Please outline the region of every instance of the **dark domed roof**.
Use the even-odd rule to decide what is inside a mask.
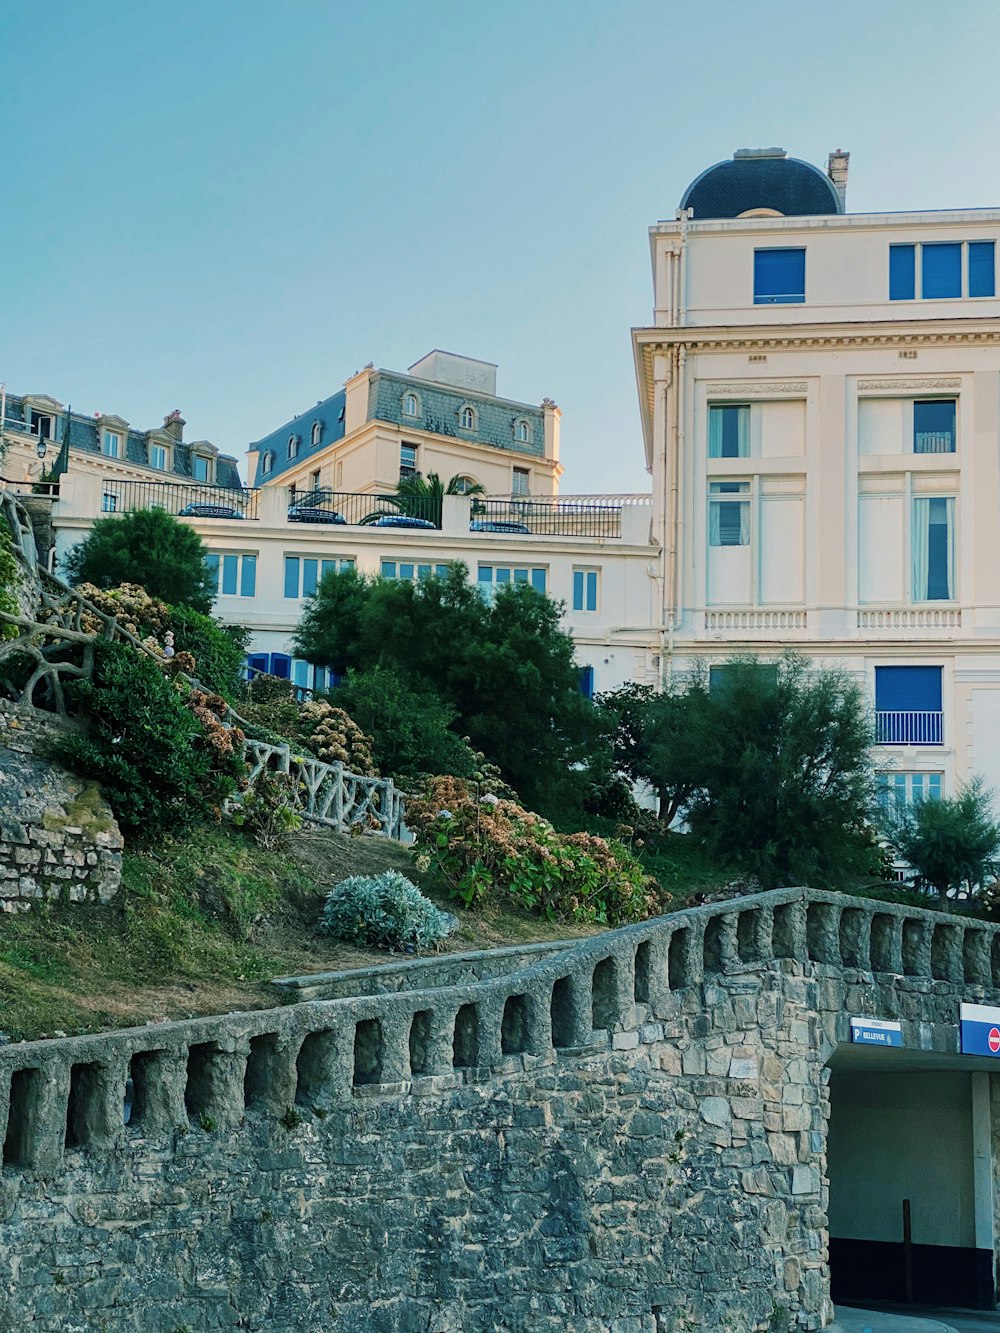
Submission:
[[[685,192],[680,205],[681,209],[692,209],[695,220],[735,218],[754,210],[770,210],[784,216],[830,215],[843,212],[843,206],[833,183],[820,169],[802,160],[786,157],[782,149],[740,150],[733,158],[714,165],[698,176]]]

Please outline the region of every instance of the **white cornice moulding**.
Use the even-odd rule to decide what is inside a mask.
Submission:
[[[806,394],[808,386],[807,381],[756,381],[746,380],[718,383],[711,383],[706,386],[706,392],[709,396],[738,394],[742,395],[799,396]]]
[[[939,389],[960,389],[962,384],[961,377],[915,377],[896,377],[889,379],[859,380],[857,387],[859,392],[882,390],[905,391]]]

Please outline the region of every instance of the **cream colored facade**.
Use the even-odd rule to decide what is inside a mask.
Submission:
[[[693,219],[683,215],[650,228],[654,323],[633,333],[647,462],[654,477],[654,535],[660,544],[658,622],[665,674],[685,668],[696,655],[717,661],[743,649],[775,654],[788,645],[822,661],[841,664],[867,685],[883,739],[881,761],[905,783],[942,773],[944,791],[977,773],[1000,790],[1000,298],[970,295],[970,266],[1000,240],[1000,210],[930,213]],[[961,254],[962,297],[890,297],[890,247],[913,247],[918,279],[926,246],[959,247],[928,256]],[[805,251],[805,299],[791,303],[755,303],[755,251],[773,248]],[[895,667],[920,668],[907,679],[927,681],[940,669],[940,707],[889,710],[899,676],[884,673]],[[739,410],[740,456],[720,456],[712,414],[723,406]],[[921,428],[930,404],[954,404],[952,434]]]

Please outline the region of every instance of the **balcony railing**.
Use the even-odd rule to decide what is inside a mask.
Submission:
[[[442,525],[443,498],[437,496],[399,496],[374,493],[345,493],[324,489],[296,494],[289,504],[288,522],[368,526],[376,524],[380,518],[386,517],[418,519],[439,529]]]
[[[126,513],[147,509],[161,509],[178,516],[213,519],[244,519],[253,520],[257,518],[257,490],[228,488],[194,482],[186,483],[109,479],[102,480],[102,512]]]
[[[891,745],[941,745],[943,741],[943,713],[939,711],[880,711],[876,711],[876,735],[878,744]]]
[[[597,504],[551,498],[512,497],[508,498],[473,498],[471,514],[472,531],[520,532],[538,536],[576,536],[621,538],[622,505],[618,504]]]
[[[950,630],[961,628],[962,618],[961,609],[952,607],[922,607],[910,609],[880,608],[859,608],[857,619],[858,628],[864,630],[906,629],[919,630],[937,629]]]

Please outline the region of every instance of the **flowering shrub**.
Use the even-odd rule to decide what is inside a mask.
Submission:
[[[664,895],[630,851],[622,845],[586,833],[560,834],[544,819],[508,799],[489,792],[477,795],[473,786],[461,779],[442,777],[429,779],[421,793],[407,804],[407,822],[416,833],[421,855],[430,869],[468,906],[501,896],[553,920],[615,925],[648,917],[660,909]]]
[[[338,883],[327,896],[320,928],[322,932],[348,942],[368,947],[396,950],[417,950],[442,941],[455,926],[454,918],[434,906],[411,881],[397,871],[390,870],[375,876],[352,876]]]
[[[370,740],[343,710],[323,701],[304,702],[300,710],[300,724],[306,744],[322,760],[329,763],[340,762],[351,772],[364,776],[377,776]]]
[[[286,851],[291,843],[291,836],[302,826],[302,817],[294,810],[295,781],[289,774],[268,772],[265,768],[258,776],[254,785],[243,793],[232,814],[233,823],[244,831],[258,846],[267,851]]]

